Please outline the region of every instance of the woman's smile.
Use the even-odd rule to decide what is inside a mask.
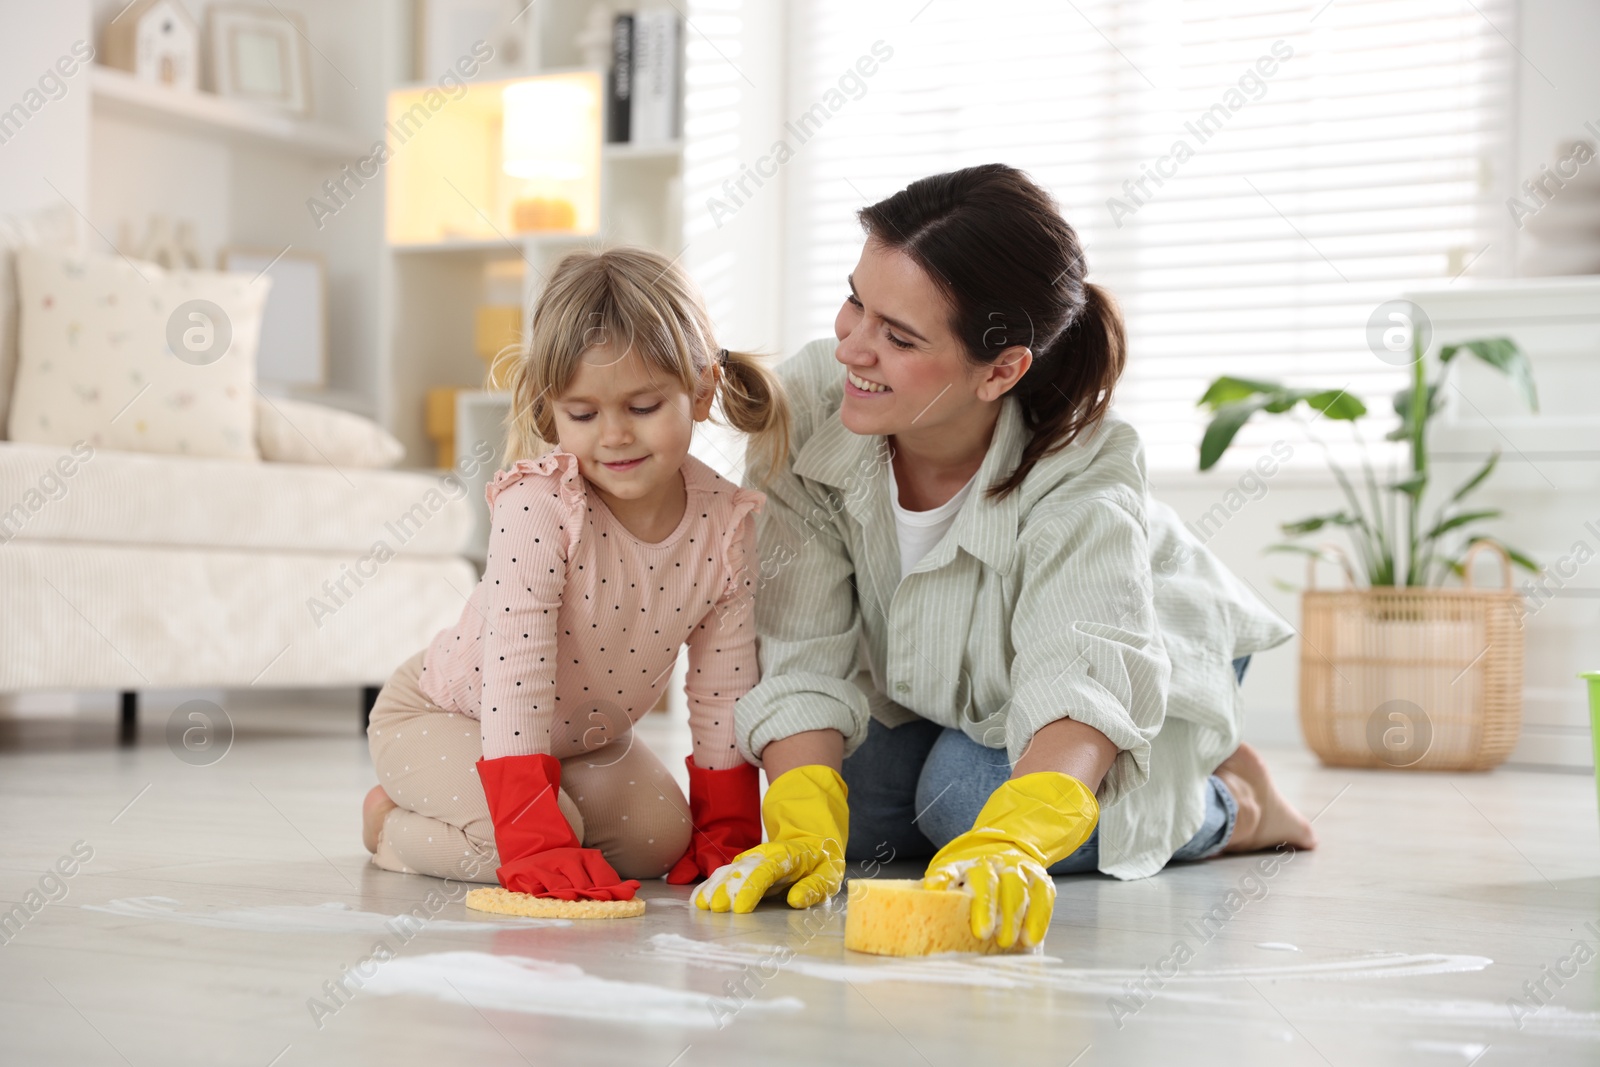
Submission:
[[[868,380],[847,369],[847,391],[852,395],[870,396],[886,394],[894,391],[886,385]]]

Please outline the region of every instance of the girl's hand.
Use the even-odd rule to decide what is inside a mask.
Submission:
[[[568,900],[631,900],[641,884],[636,880],[622,880],[597,848],[558,847],[522,857],[498,868],[497,875],[502,886],[508,890],[536,896]]]
[[[665,878],[669,884],[687,884],[710,875],[745,850],[759,843],[761,838],[759,773],[754,766],[742,762],[731,768],[716,770],[701,768],[695,764],[692,757],[686,757],[690,783],[689,797],[692,834],[688,848]]]
[[[501,864],[496,874],[506,890],[562,899],[631,900],[641,884],[636,880],[623,880],[596,849],[584,849],[557,805],[561,765],[552,755],[513,755],[477,762],[476,769],[487,800]]]

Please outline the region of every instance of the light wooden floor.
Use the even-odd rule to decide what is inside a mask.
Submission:
[[[1007,1065],[1186,1064],[1596,1064],[1600,1050],[1600,844],[1591,778],[1513,772],[1460,776],[1326,770],[1300,752],[1268,754],[1289,795],[1317,818],[1324,845],[1253,881],[1250,857],[1179,866],[1137,884],[1089,876],[1060,880],[1054,925],[1042,956],[902,962],[845,954],[842,914],[767,904],[751,916],[712,916],[685,906],[689,890],[650,882],[644,919],[595,925],[524,925],[466,912],[440,882],[373,869],[359,840],[359,800],[374,781],[350,697],[345,705],[231,709],[238,733],[226,757],[207,767],[180,763],[164,740],[170,704],[149,709],[139,747],[118,749],[109,717],[0,723],[0,899],[24,905],[0,933],[0,1059],[8,1065],[603,1064],[688,1067],[706,1063]],[[647,737],[680,770],[685,737],[659,717]],[[57,884],[47,874],[76,844],[93,856]],[[30,913],[30,890],[58,897]],[[921,870],[903,863],[881,873],[910,878]],[[420,917],[409,927],[385,921],[408,911]]]

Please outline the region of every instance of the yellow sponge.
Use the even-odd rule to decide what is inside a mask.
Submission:
[[[1004,952],[992,938],[983,942],[973,936],[970,925],[972,895],[965,891],[924,889],[921,880],[856,879],[849,882],[845,932],[845,947],[860,952],[901,957],[946,952],[971,952],[991,954]]]
[[[469,909],[519,916],[578,919],[606,919],[635,917],[645,913],[646,901],[638,898],[620,901],[577,900],[572,901],[534,896],[506,890],[498,886],[473,889],[467,893],[464,902]]]

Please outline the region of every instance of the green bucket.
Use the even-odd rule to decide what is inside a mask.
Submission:
[[[1591,723],[1591,738],[1594,751],[1597,782],[1597,790],[1600,790],[1600,671],[1582,673],[1578,676],[1588,681],[1588,687]]]

